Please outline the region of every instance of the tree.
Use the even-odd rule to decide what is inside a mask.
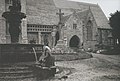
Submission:
[[[109,22],[110,26],[114,29],[112,31],[114,39],[118,39],[120,45],[120,11],[116,11],[115,13],[111,14],[111,17],[109,18],[110,24]]]

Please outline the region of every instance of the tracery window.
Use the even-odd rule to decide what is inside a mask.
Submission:
[[[90,40],[88,41],[92,40],[92,29],[93,25],[91,21],[89,20],[87,24],[87,40]]]
[[[73,23],[73,29],[76,29],[77,28],[77,24],[75,23]]]
[[[73,29],[76,29],[77,27],[77,19],[73,19]]]

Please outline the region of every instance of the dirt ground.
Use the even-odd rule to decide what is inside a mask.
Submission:
[[[111,55],[95,54],[93,52],[92,56],[93,54],[93,58],[80,60],[68,61],[60,61],[56,62],[56,65],[60,67],[69,68],[71,68],[71,73],[66,75],[65,73],[57,78],[53,79],[49,79],[48,81],[120,81],[120,55]],[[64,77],[61,76],[66,76]]]
[[[58,73],[57,73],[54,78],[50,78],[46,80],[40,80],[33,78],[35,79],[31,79],[19,80],[20,81],[120,81],[120,55],[110,55],[96,54],[92,53],[93,57],[94,58],[84,59],[79,60],[67,61],[58,61],[54,64],[56,64],[56,66],[61,67],[58,71],[59,72],[61,73]],[[61,72],[60,71],[61,68]]]

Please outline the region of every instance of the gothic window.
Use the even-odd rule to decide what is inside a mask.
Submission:
[[[77,24],[73,23],[73,29],[76,29],[77,28]]]
[[[92,40],[92,27],[93,25],[91,21],[88,21],[87,26],[87,40],[90,40],[88,41]]]
[[[75,17],[73,20],[73,29],[76,29],[77,27],[77,19]]]

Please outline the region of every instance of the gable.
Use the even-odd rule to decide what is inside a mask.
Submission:
[[[88,10],[84,10],[86,11],[74,12],[72,14],[65,16],[63,16],[62,21],[64,23],[66,23],[72,15],[73,18],[71,19],[76,18],[80,20],[85,20],[87,18]]]
[[[109,23],[105,15],[102,10],[99,6],[95,6],[97,7],[90,7],[91,11],[92,14],[95,20],[98,27],[98,28],[107,29],[112,29],[108,23]]]

